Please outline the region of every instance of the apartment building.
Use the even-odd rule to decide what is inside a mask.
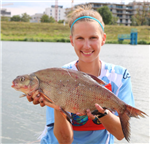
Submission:
[[[114,16],[118,17],[118,21],[117,22],[118,24],[122,24],[128,26],[130,26],[131,22],[131,17],[134,13],[134,9],[132,5],[119,4],[111,3],[88,3],[85,5],[90,5],[93,7],[91,8],[95,10],[103,6],[108,6],[113,15]]]
[[[65,14],[65,8],[64,10],[63,6],[58,6],[56,9],[54,4],[53,6],[52,4],[51,8],[46,8],[45,13],[47,15],[50,17],[52,16],[56,21],[63,20],[65,20],[66,19]]]
[[[90,5],[93,7],[91,8],[95,10],[103,6],[108,6],[113,15],[114,16],[118,17],[118,21],[117,22],[118,24],[122,24],[128,26],[132,25],[131,24],[131,18],[136,12],[136,10],[139,6],[139,3],[136,3],[135,2],[127,4],[128,5],[123,4],[109,3],[99,3],[89,2],[91,3],[87,3],[83,5]],[[140,7],[142,10],[143,6],[142,8],[142,3],[140,3],[141,4]],[[150,6],[150,3],[148,3],[149,4]]]

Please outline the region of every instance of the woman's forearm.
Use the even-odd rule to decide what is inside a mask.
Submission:
[[[61,113],[60,111],[56,110],[54,110],[55,119],[54,128],[54,135],[55,135],[57,139],[60,144],[62,143],[65,144],[63,143],[67,144],[71,144],[73,140],[73,131],[72,126],[66,118],[64,118],[64,117]]]
[[[108,114],[105,116],[101,118],[100,119],[101,122],[106,129],[119,140],[122,140],[124,137],[124,135],[122,131],[121,123],[119,117],[113,114],[109,111],[108,110]]]

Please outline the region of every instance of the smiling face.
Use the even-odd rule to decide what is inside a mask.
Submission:
[[[101,47],[105,42],[106,36],[104,33],[102,37],[102,34],[100,24],[94,21],[91,22],[87,21],[82,21],[74,24],[73,29],[73,35],[70,36],[70,40],[72,45],[74,48],[76,53],[79,58],[80,61],[86,62],[90,62],[99,60],[99,55],[101,48]]]

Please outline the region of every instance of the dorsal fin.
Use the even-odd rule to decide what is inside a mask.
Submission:
[[[107,83],[102,80],[98,79],[97,77],[90,74],[88,74],[89,76],[101,85],[106,85]]]

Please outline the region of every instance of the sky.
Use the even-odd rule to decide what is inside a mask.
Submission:
[[[0,7],[6,9],[7,9],[8,12],[11,12],[11,16],[16,15],[20,15],[20,17],[23,13],[27,13],[29,15],[34,15],[36,13],[42,13],[44,12],[46,8],[51,7],[51,5],[55,5],[55,0],[1,0]],[[113,3],[119,3],[124,2],[122,3],[128,4],[129,2],[133,2],[133,0],[74,0],[74,5],[87,3],[92,2]],[[72,6],[71,2],[73,1],[71,0],[58,0],[58,5],[64,6],[62,7],[65,8],[70,8]],[[143,2],[143,0],[136,0],[136,2],[140,1]],[[149,1],[150,3],[150,0],[146,0],[144,1]]]

